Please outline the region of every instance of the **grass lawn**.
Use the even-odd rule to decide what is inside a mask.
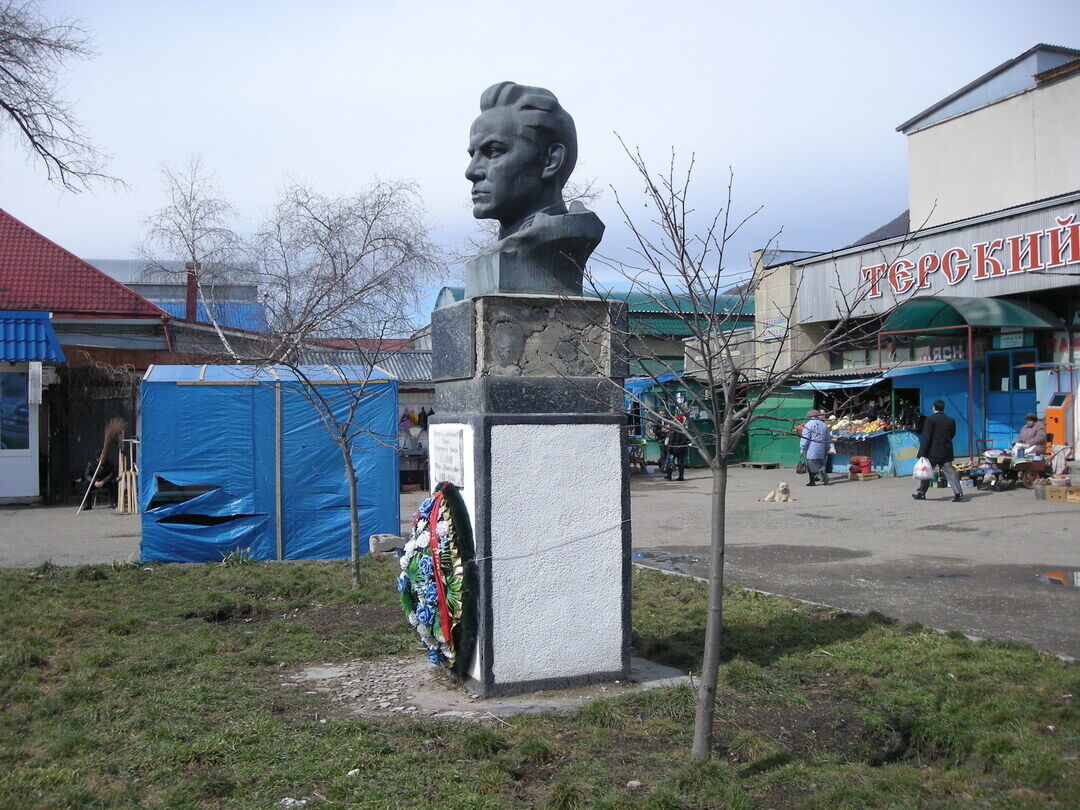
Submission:
[[[128,565],[0,571],[0,807],[272,807],[284,797],[309,798],[309,807],[775,808],[1080,806],[1079,669],[1016,644],[975,642],[872,616],[862,617],[736,591],[728,593],[725,655],[714,761],[703,768],[688,763],[694,700],[688,687],[595,703],[575,714],[519,717],[490,727],[405,719],[390,722],[335,717],[319,697],[280,687],[281,669],[404,652],[413,644],[395,603],[392,559],[365,560],[362,590],[350,591],[345,564],[237,564],[172,567]],[[702,584],[640,570],[634,581],[635,652],[655,660],[697,670],[705,613]]]

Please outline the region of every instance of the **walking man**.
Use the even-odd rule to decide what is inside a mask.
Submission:
[[[807,414],[808,419],[801,431],[800,452],[805,459],[809,480],[806,486],[814,486],[819,477],[823,485],[829,485],[829,479],[825,469],[829,446],[831,438],[828,429],[817,410],[810,410]]]
[[[944,413],[945,402],[938,400],[933,403],[933,414],[926,419],[920,439],[919,456],[927,458],[933,466],[938,467],[947,480],[954,493],[953,502],[963,502],[964,500],[958,474],[952,463],[954,455],[952,442],[956,432],[956,421]],[[930,485],[930,478],[919,481],[918,491],[912,494],[913,499],[924,500]]]
[[[683,481],[684,477],[686,457],[690,446],[690,440],[685,427],[685,415],[676,415],[677,427],[672,428],[666,435],[667,449],[671,457],[671,462],[667,468],[666,479],[671,481],[673,473],[677,467],[678,475],[677,481]]]

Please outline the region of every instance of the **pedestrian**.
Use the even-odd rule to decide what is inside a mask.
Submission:
[[[667,447],[671,460],[668,466],[665,478],[672,481],[673,468],[678,467],[678,481],[684,481],[685,463],[686,457],[690,444],[690,440],[685,425],[685,416],[681,414],[676,417],[676,424],[666,434]]]
[[[954,458],[953,441],[956,431],[956,424],[954,419],[944,413],[945,402],[938,400],[933,403],[933,414],[926,419],[920,439],[919,456],[927,458],[934,467],[938,467],[947,480],[954,493],[953,502],[964,502],[964,498],[958,474],[952,463]],[[930,485],[930,478],[919,481],[918,491],[911,495],[915,500],[924,500]]]
[[[825,423],[821,420],[819,411],[813,409],[807,412],[808,421],[801,428],[800,452],[805,460],[809,480],[806,486],[815,486],[816,480],[820,478],[822,485],[829,485],[829,478],[825,469],[829,446],[831,439],[829,431]]]
[[[658,471],[665,472],[667,468],[668,452],[666,438],[668,432],[661,421],[658,419],[651,423],[649,429],[658,447]]]

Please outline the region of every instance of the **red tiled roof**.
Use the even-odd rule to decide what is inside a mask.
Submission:
[[[161,309],[0,209],[0,310],[29,310],[48,311],[59,317],[111,317],[128,318],[141,317],[158,318],[167,314]]]

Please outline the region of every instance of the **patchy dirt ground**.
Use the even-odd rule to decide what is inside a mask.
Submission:
[[[481,699],[452,678],[445,670],[432,665],[417,653],[409,655],[327,664],[280,675],[282,688],[302,689],[309,694],[326,696],[333,712],[343,716],[385,717],[418,716],[477,722],[521,714],[575,710],[597,699],[630,695],[661,687],[689,683],[689,678],[677,670],[632,658],[631,679],[571,689],[547,690],[524,695]]]
[[[323,605],[319,604],[283,611],[263,605],[227,602],[206,609],[191,611],[181,614],[183,619],[200,619],[212,623],[259,623],[277,620],[293,621],[317,630],[330,631],[360,627],[372,630],[389,630],[403,622],[401,610],[395,605],[369,604],[345,604]]]

